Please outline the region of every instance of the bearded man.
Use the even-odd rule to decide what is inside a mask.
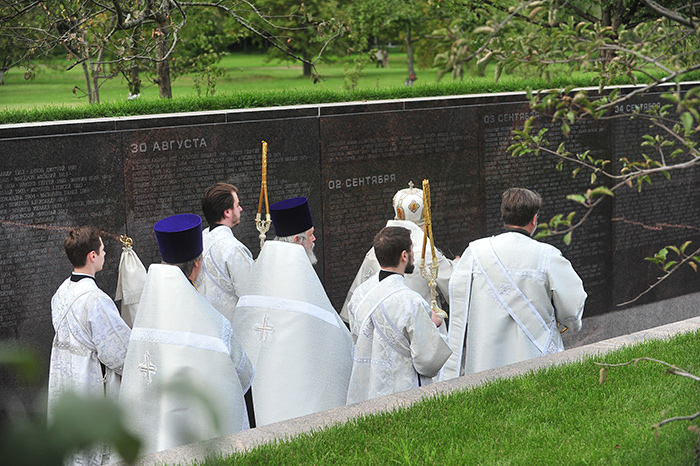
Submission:
[[[237,305],[233,320],[234,331],[256,368],[253,396],[257,425],[260,426],[345,405],[352,362],[352,340],[349,332],[333,307],[312,265],[316,260],[313,248],[315,239],[313,223],[307,197],[295,197],[274,204],[269,208],[277,239],[265,243]]]
[[[240,223],[243,208],[240,206],[237,187],[227,183],[216,183],[206,189],[202,199],[202,210],[210,226],[202,231],[203,239],[203,266],[196,283],[197,289],[206,297],[208,301],[231,321],[241,290],[241,284],[248,275],[254,262],[252,254],[246,246],[234,236],[232,228]]]
[[[414,270],[414,257],[410,230],[400,227],[385,227],[374,237],[374,250],[381,266],[379,273],[365,281],[358,287],[349,304],[350,326],[355,347],[352,372],[347,399],[349,404],[389,394],[432,383],[431,377],[436,376],[452,352],[437,329],[443,322],[430,307],[427,301],[407,286],[405,276]]]

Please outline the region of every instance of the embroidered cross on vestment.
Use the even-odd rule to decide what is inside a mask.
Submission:
[[[152,383],[152,374],[156,374],[156,366],[151,363],[150,355],[147,351],[145,354],[145,359],[144,363],[140,364],[138,367],[140,371],[144,374],[149,385]]]
[[[268,331],[271,335],[275,331],[275,327],[269,324],[269,315],[265,313],[264,318],[262,323],[254,325],[254,330],[260,332],[260,341],[263,342],[265,341],[267,336]]]

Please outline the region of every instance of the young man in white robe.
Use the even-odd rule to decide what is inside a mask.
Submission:
[[[247,247],[234,236],[232,228],[239,224],[241,219],[242,208],[239,203],[237,187],[227,183],[216,183],[206,189],[202,201],[202,209],[209,226],[203,232],[203,268],[196,281],[197,290],[207,298],[212,305],[231,321],[241,290],[242,281],[248,276],[254,262],[252,254]]]
[[[253,376],[253,367],[233,334],[230,322],[198,293],[193,283],[201,269],[202,238],[200,216],[192,214],[180,214],[158,221],[154,228],[163,263],[150,266],[131,336],[124,369],[124,376],[119,400],[127,415],[127,425],[143,442],[142,455],[245,430],[250,425],[243,396],[250,388]]]
[[[564,350],[558,323],[577,333],[582,326],[582,315],[587,295],[580,278],[570,263],[554,246],[530,238],[537,227],[538,215],[542,201],[538,194],[523,188],[510,188],[502,194],[501,212],[506,231],[499,235],[474,241],[467,247],[453,274],[450,284],[450,318],[449,341],[453,354],[443,370],[443,379],[448,379],[521,361]]]
[[[437,328],[443,324],[425,299],[407,286],[405,275],[414,270],[414,256],[410,231],[404,228],[390,226],[381,230],[374,238],[374,249],[382,269],[358,287],[348,306],[351,332],[355,346],[352,371],[347,400],[349,404],[417,387],[431,383],[451,354],[450,350]]]
[[[105,253],[100,231],[93,227],[81,227],[70,231],[63,242],[67,256],[74,268],[71,276],[62,283],[51,300],[52,320],[55,331],[50,363],[48,401],[48,417],[51,424],[55,403],[63,393],[70,391],[82,396],[95,397],[117,397],[129,339],[131,331],[120,316],[115,304],[109,296],[99,289],[95,281],[95,274],[103,269],[105,258]],[[107,464],[110,459],[109,448],[97,446],[88,450],[78,452],[66,460],[66,464],[94,465]]]
[[[239,300],[233,319],[233,329],[256,368],[253,394],[257,425],[260,426],[345,405],[352,362],[352,342],[349,332],[333,307],[312,265],[316,260],[313,250],[315,237],[313,224],[307,198],[299,197],[281,201],[269,207],[277,238],[265,243],[253,268],[249,282]]]
[[[411,182],[409,188],[398,191],[394,196],[392,201],[395,213],[395,219],[387,221],[386,226],[402,227],[410,230],[414,254],[417,258],[421,256],[424,233],[424,221],[423,190],[415,188]],[[357,287],[370,277],[378,273],[381,267],[373,247],[367,253],[350,288],[340,314],[343,321],[348,322],[348,305]],[[436,250],[436,254],[438,261],[438,267],[437,288],[441,296],[447,301],[448,293],[448,286],[453,268],[453,261],[445,257],[440,251]],[[427,280],[422,275],[420,270],[417,266],[413,272],[405,274],[406,283],[409,288],[419,293],[426,301],[430,302],[431,295]],[[432,262],[432,253],[429,247],[424,258],[429,266]]]

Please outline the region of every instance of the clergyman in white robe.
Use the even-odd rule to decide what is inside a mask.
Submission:
[[[450,314],[449,344],[454,353],[445,366],[442,378],[447,379],[478,372],[564,350],[557,322],[574,332],[578,332],[582,324],[582,315],[587,295],[582,282],[569,261],[553,246],[535,240],[520,231],[509,231],[496,236],[471,242],[455,268],[450,284]]]
[[[246,246],[235,237],[231,229],[225,225],[218,225],[212,231],[209,227],[203,231],[203,267],[196,282],[198,291],[204,295],[215,308],[231,321],[241,290],[241,285],[244,279],[249,275],[254,261],[251,253]]]
[[[397,392],[432,383],[431,377],[436,376],[452,352],[431,319],[430,305],[417,293],[409,288],[402,274],[394,273],[379,281],[379,274],[369,278],[357,288],[349,305],[350,326],[355,347],[352,372],[347,399],[348,404]]]
[[[118,398],[119,386],[131,330],[122,319],[112,299],[98,287],[92,275],[74,274],[61,284],[51,300],[52,320],[55,331],[50,363],[48,402],[49,423],[51,421],[55,404],[62,393],[70,391],[82,396],[107,397]],[[99,465],[108,462],[110,457],[109,448],[97,446],[88,450],[79,452],[66,460],[66,464]]]
[[[144,442],[142,455],[244,430],[248,425],[244,397],[253,377],[253,367],[235,338],[229,321],[200,295],[177,266],[166,264],[151,264],[129,344],[120,396],[120,402],[127,414],[128,425]]]
[[[381,268],[372,247],[367,253],[361,265],[351,286],[340,314],[344,321],[349,322],[348,305],[357,287],[370,277],[378,273]],[[436,250],[436,256],[438,260],[438,276],[436,280],[438,292],[447,300],[449,283],[453,270],[453,261],[445,257],[440,251]],[[423,229],[411,220],[389,220],[385,226],[389,227],[393,226],[407,228],[411,233],[411,239],[413,246],[414,256],[419,259],[422,254],[422,247],[424,236]],[[431,295],[427,280],[421,275],[420,263],[416,263],[415,271],[405,276],[407,286],[421,295],[426,301],[430,302]],[[432,262],[431,247],[426,248],[425,263],[428,268]]]
[[[269,240],[264,245],[251,273],[250,280],[239,300],[233,319],[233,329],[257,370],[252,392],[254,401],[257,427],[345,405],[352,363],[352,340],[349,332],[333,307],[309,260],[303,245]]]

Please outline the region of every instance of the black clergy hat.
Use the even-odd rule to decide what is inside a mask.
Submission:
[[[199,257],[203,250],[202,229],[202,220],[200,216],[195,214],[177,214],[161,220],[154,225],[154,230],[160,251],[162,259],[165,263],[175,264],[184,263]]]
[[[308,200],[306,197],[296,197],[277,202],[270,206],[270,213],[277,237],[284,237],[296,235],[305,232],[314,226],[310,211]]]

